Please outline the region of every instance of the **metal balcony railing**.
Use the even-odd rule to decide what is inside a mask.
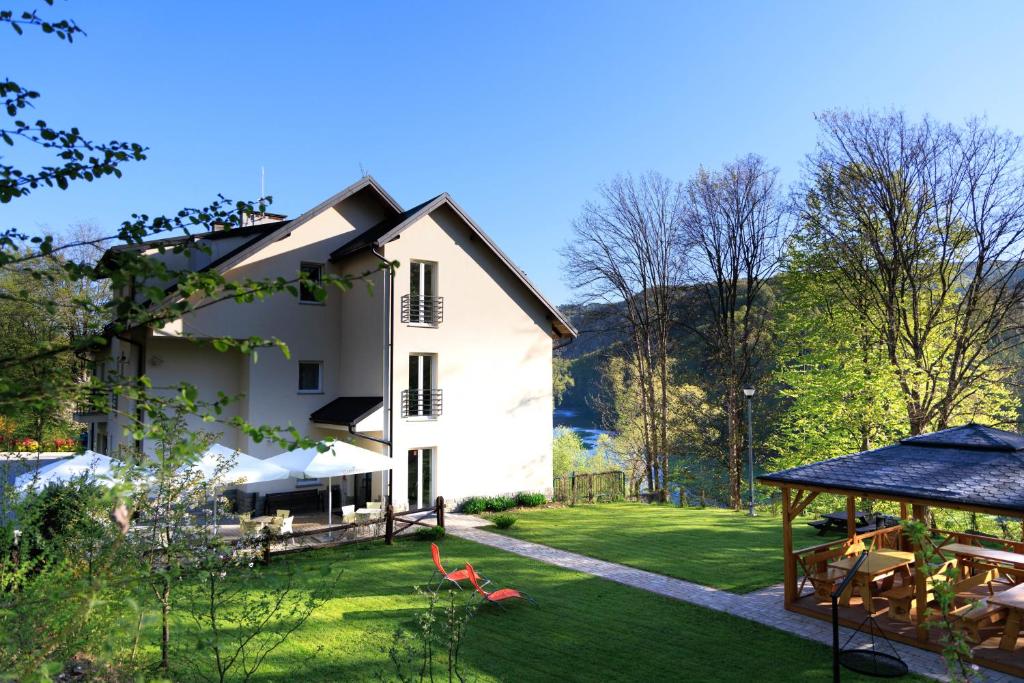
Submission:
[[[407,324],[415,324],[438,325],[443,321],[443,310],[444,298],[437,296],[419,296],[403,295],[401,299],[401,322]]]
[[[428,417],[439,417],[442,413],[442,390],[438,389],[431,390],[403,390],[401,400],[401,413],[403,418],[419,416]]]

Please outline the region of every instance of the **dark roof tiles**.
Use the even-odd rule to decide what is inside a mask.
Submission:
[[[910,498],[933,502],[938,505],[983,507],[1024,514],[1024,435],[972,424],[906,439],[897,444],[766,474],[759,478],[766,483],[813,486],[820,488],[861,493],[892,499]]]

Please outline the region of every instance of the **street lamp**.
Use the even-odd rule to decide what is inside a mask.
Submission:
[[[752,439],[753,441],[752,422],[752,399],[755,393],[755,388],[752,386],[746,386],[742,390],[746,398],[747,435],[748,451],[749,479],[749,516],[756,517],[755,504],[755,494],[754,475],[753,454]]]

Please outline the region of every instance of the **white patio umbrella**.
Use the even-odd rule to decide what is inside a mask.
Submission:
[[[242,480],[246,483],[257,483],[285,479],[290,476],[288,470],[267,460],[263,460],[219,444],[212,444],[198,460],[185,467],[199,472],[207,481],[218,477],[220,482],[233,482]],[[215,495],[213,512],[215,532],[217,528],[217,500]],[[233,461],[229,467],[224,464]]]
[[[332,524],[332,477],[380,471],[389,471],[392,467],[391,458],[343,441],[334,440],[327,443],[327,450],[321,451],[316,447],[291,450],[272,457],[266,461],[288,469],[290,476],[301,478],[328,478],[328,526]]]
[[[24,490],[36,484],[41,488],[45,488],[49,483],[65,483],[85,476],[97,483],[110,487],[114,485],[115,468],[122,463],[107,456],[88,450],[83,453],[70,458],[50,463],[33,472],[29,472],[19,476],[14,480],[16,489]]]

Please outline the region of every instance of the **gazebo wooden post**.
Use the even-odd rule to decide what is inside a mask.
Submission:
[[[918,561],[914,575],[915,579],[915,603],[916,609],[915,619],[918,642],[928,642],[928,628],[924,625],[927,601],[927,569]],[[928,513],[925,505],[912,504],[913,518],[924,524]],[[913,549],[916,555],[920,557],[919,553],[923,554],[924,548],[914,544]]]
[[[782,487],[782,503],[784,559],[784,607],[790,607],[796,600],[797,587],[796,562],[793,553],[792,518],[791,488],[787,487]]]
[[[852,541],[856,534],[856,528],[857,524],[856,515],[856,498],[852,495],[848,495],[846,508],[847,516],[847,526],[848,538]]]

